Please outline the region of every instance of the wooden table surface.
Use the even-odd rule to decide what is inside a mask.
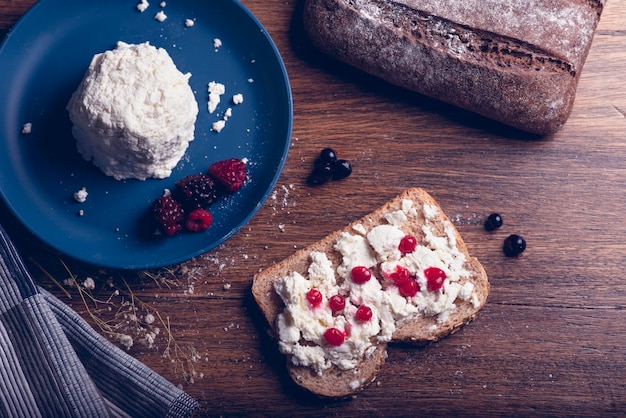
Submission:
[[[568,123],[554,136],[539,138],[511,130],[446,105],[399,90],[315,53],[300,30],[301,1],[247,0],[242,2],[259,18],[276,43],[287,67],[293,92],[294,116],[292,144],[285,168],[270,199],[247,226],[220,247],[182,265],[142,272],[112,271],[74,261],[39,242],[22,228],[2,204],[1,221],[15,240],[37,281],[67,302],[119,346],[118,333],[134,337],[130,353],[173,382],[180,385],[200,402],[202,416],[268,415],[351,416],[445,415],[623,415],[626,409],[626,0],[608,1],[580,81],[575,105]],[[406,188],[423,187],[436,198],[461,232],[472,254],[482,262],[491,280],[491,293],[487,304],[476,320],[452,336],[428,347],[389,346],[388,358],[375,383],[351,401],[323,401],[294,389],[286,373],[283,359],[266,333],[264,322],[250,298],[252,275],[377,207]],[[352,177],[314,189],[304,181],[318,152],[329,145],[354,164]],[[34,1],[0,0],[0,34],[1,38]],[[83,303],[77,288],[56,286],[70,276],[81,284],[89,277],[95,278],[97,302]],[[529,246],[520,258],[506,258],[501,251],[503,239],[514,232],[525,237]],[[487,233],[481,225],[490,212],[500,212],[506,223],[496,233]],[[156,322],[142,327],[134,321],[133,308],[141,321],[151,312]],[[160,330],[151,346],[146,333]]]

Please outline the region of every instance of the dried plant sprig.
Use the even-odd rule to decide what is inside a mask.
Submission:
[[[96,297],[92,291],[96,286],[88,286],[80,283],[78,278],[64,261],[59,261],[70,278],[63,282],[69,283],[76,292],[84,309],[84,313],[99,330],[101,334],[115,341],[128,351],[134,344],[133,336],[139,339],[149,349],[156,348],[155,341],[160,332],[160,325],[165,331],[166,346],[162,353],[162,357],[171,359],[175,373],[180,373],[187,383],[193,383],[197,374],[193,364],[200,356],[192,354],[196,351],[192,346],[189,350],[190,356],[177,342],[171,328],[170,316],[163,317],[156,307],[138,298],[136,293],[123,277],[118,281],[108,278],[107,283],[111,291],[106,298]],[[180,285],[177,280],[165,277],[165,275],[146,272],[142,275],[149,278],[160,287],[165,286],[169,288]],[[39,263],[32,260],[48,279],[53,283],[65,294],[68,299],[72,299],[72,293]],[[175,272],[170,270],[165,273],[175,278]],[[130,325],[133,335],[127,333]],[[107,315],[113,318],[108,320],[104,319]],[[146,312],[142,317],[141,312]]]

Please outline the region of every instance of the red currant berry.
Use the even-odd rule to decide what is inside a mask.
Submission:
[[[446,275],[444,271],[438,268],[434,267],[429,267],[424,272],[427,282],[427,286],[428,290],[433,292],[437,291],[443,287],[444,282],[446,278]]]
[[[361,322],[365,322],[369,321],[372,317],[373,314],[371,308],[365,305],[361,305],[357,310],[355,316],[356,314],[356,319]]]
[[[409,270],[401,266],[396,266],[396,270],[395,272],[386,274],[386,277],[392,280],[398,285],[400,285],[410,280],[410,274]]]
[[[400,243],[398,248],[402,254],[405,254],[412,253],[415,249],[417,245],[417,240],[414,236],[407,235],[401,239]]]
[[[342,345],[345,339],[345,334],[340,330],[336,328],[329,328],[323,334],[325,339],[328,344],[334,346],[338,347],[338,346]]]
[[[343,310],[345,307],[346,302],[344,297],[338,294],[333,296],[329,299],[329,305],[331,309],[333,312],[337,312]]]
[[[405,282],[401,284],[398,285],[398,288],[401,295],[405,297],[412,297],[416,295],[419,291],[420,289],[419,285],[416,280],[412,279],[410,279]]]
[[[351,272],[352,281],[357,284],[363,284],[370,280],[371,276],[371,272],[370,271],[367,267],[361,266],[357,266],[352,269]]]
[[[307,294],[306,297],[310,304],[314,308],[318,306],[322,303],[322,299],[323,299],[321,292],[315,289],[311,289]]]

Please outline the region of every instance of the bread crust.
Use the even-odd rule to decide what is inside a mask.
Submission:
[[[522,130],[541,135],[553,133],[565,123],[571,112],[581,71],[589,50],[605,1],[599,0],[353,0],[307,0],[304,9],[304,25],[313,43],[321,50],[351,65],[394,84],[457,106]]]
[[[276,320],[284,308],[284,304],[274,289],[274,282],[294,271],[306,276],[312,251],[324,252],[335,268],[342,263],[342,255],[334,249],[334,245],[342,232],[354,232],[355,225],[362,225],[368,232],[377,225],[386,224],[385,215],[401,209],[403,200],[408,199],[414,202],[414,207],[422,207],[425,203],[437,209],[436,221],[429,221],[434,225],[435,233],[442,237],[446,224],[453,229],[458,250],[464,254],[466,259],[465,268],[471,274],[467,280],[473,282],[476,299],[474,303],[457,299],[456,307],[443,322],[438,322],[435,317],[421,317],[408,321],[397,327],[392,337],[392,342],[407,342],[417,344],[424,344],[435,341],[455,331],[464,324],[474,319],[486,302],[489,291],[489,282],[484,269],[477,259],[470,256],[466,246],[458,232],[433,198],[422,189],[414,188],[405,191],[371,213],[341,229],[330,234],[319,241],[297,252],[285,259],[256,274],[253,279],[252,292],[254,298],[267,321],[274,338],[278,336]],[[354,395],[374,380],[378,371],[385,361],[387,344],[381,343],[371,357],[363,359],[355,369],[343,371],[334,366],[319,376],[308,367],[296,366],[287,358],[287,368],[294,382],[313,393],[323,397],[340,398]],[[420,243],[423,237],[420,223],[415,223],[410,227],[401,227],[405,233],[414,235]]]

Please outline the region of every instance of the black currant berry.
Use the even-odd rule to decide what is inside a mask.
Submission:
[[[518,235],[513,234],[504,240],[503,250],[506,256],[511,257],[517,256],[525,250],[526,246],[526,242],[524,238]]]
[[[320,153],[319,157],[316,159],[315,164],[316,166],[319,165],[331,164],[337,161],[337,153],[331,148],[324,148]]]
[[[317,164],[307,179],[307,184],[311,186],[317,186],[325,183],[330,180],[333,175],[333,169],[331,164]]]
[[[334,180],[340,180],[345,178],[349,176],[352,172],[352,167],[350,162],[346,160],[337,160],[332,166],[333,171],[332,178]]]
[[[498,213],[493,213],[488,216],[488,217],[484,225],[484,226],[487,231],[492,231],[502,226],[503,222],[502,218]]]

